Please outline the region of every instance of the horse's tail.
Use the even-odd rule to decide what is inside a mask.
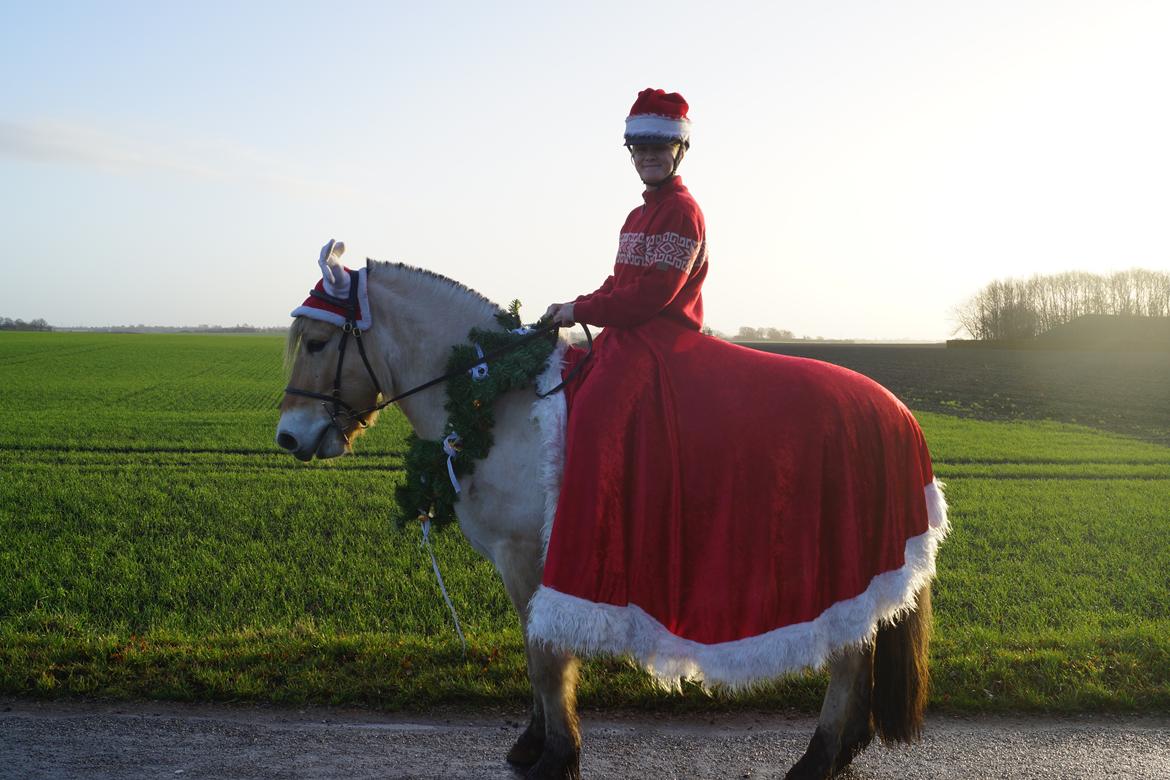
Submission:
[[[873,689],[871,699],[871,710],[876,731],[884,742],[914,742],[920,737],[929,687],[928,657],[932,618],[930,583],[926,583],[917,595],[916,607],[891,625],[887,624],[879,628],[875,643]]]

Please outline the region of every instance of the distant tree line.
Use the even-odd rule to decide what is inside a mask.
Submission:
[[[8,317],[0,317],[0,330],[21,331],[51,331],[53,328],[43,319],[39,318],[35,319],[30,322],[26,322],[21,319],[12,319]]]
[[[703,334],[729,341],[742,342],[761,342],[826,341],[825,337],[819,336],[814,337],[805,335],[797,336],[790,330],[771,327],[758,327],[741,326],[735,334],[729,334],[715,329],[709,326],[704,326],[701,330]],[[843,340],[852,342],[854,340]]]
[[[734,338],[741,341],[786,341],[795,339],[793,332],[789,330],[778,329],[773,327],[761,328],[757,328],[745,326],[741,326],[738,330],[737,334]]]
[[[127,325],[101,326],[75,326],[64,329],[73,332],[180,334],[192,333],[225,334],[281,334],[287,332],[289,326],[254,326],[246,324],[239,324],[232,326],[225,326],[202,324],[195,326],[159,326],[140,324],[131,324]]]
[[[1031,338],[1086,315],[1170,317],[1170,273],[1138,269],[1132,269],[1107,275],[1076,272],[1034,276],[1026,280],[1012,279],[993,281],[953,312],[959,326],[977,340],[1003,340]]]

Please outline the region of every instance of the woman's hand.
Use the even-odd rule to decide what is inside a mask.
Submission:
[[[570,326],[574,324],[574,303],[554,303],[548,307],[545,313],[545,317],[551,318],[556,324],[564,326]]]

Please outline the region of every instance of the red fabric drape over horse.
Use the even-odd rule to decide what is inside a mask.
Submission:
[[[575,301],[576,320],[605,327],[570,394],[564,470],[541,586],[530,605],[529,637],[583,653],[631,654],[664,681],[696,676],[710,683],[744,684],[822,663],[835,648],[870,638],[877,624],[912,606],[914,593],[933,576],[935,550],[946,529],[945,510],[920,428],[906,407],[881,386],[860,374],[823,362],[754,351],[703,335],[701,287],[707,272],[706,230],[697,204],[677,177],[645,197],[623,225],[614,272],[599,290]]]

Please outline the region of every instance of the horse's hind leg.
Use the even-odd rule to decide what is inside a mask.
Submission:
[[[833,777],[850,763],[872,740],[874,731],[871,715],[871,700],[873,680],[873,644],[860,647],[853,647],[843,651],[832,660],[830,681],[815,733],[804,755],[786,775],[786,780],[821,780]]]

